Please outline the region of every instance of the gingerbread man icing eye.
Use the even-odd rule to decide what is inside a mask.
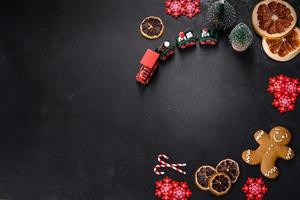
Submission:
[[[277,142],[279,143],[283,141],[285,137],[286,136],[281,136],[277,130],[276,132],[273,136],[273,139]]]

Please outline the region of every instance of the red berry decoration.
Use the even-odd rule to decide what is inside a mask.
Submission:
[[[156,196],[162,200],[188,200],[192,193],[189,188],[186,182],[180,182],[174,181],[168,177],[166,177],[162,180],[160,180],[156,182],[156,187],[155,196]]]
[[[191,19],[193,17],[199,13],[200,13],[200,0],[166,0],[165,3],[166,10],[166,14],[170,15],[176,18],[180,17],[180,16],[184,15]]]
[[[249,200],[262,200],[264,195],[268,190],[265,184],[264,183],[262,178],[248,178],[247,181],[242,188],[242,189],[246,195],[246,199]]]
[[[295,78],[288,77],[281,74],[275,77],[271,77],[269,80],[269,86],[268,91],[272,94],[274,95],[273,106],[277,108],[280,111],[278,112],[282,113],[295,110],[295,104],[297,100],[297,98],[300,92],[300,84],[299,79]]]

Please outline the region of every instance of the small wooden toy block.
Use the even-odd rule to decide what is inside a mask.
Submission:
[[[199,39],[199,43],[202,45],[216,45],[218,42],[218,34],[217,30],[210,30],[206,28],[205,27],[202,31],[202,32]]]
[[[159,63],[158,60],[160,56],[161,55],[151,49],[147,49],[143,57],[140,62],[141,66],[139,71],[136,77],[137,82],[138,82],[144,85],[148,84]]]
[[[159,60],[160,59],[162,61],[166,60],[169,57],[175,54],[175,46],[171,41],[167,40],[163,42],[156,50],[156,52],[160,54]]]
[[[178,36],[176,38],[176,44],[179,49],[184,49],[188,47],[196,45],[197,39],[197,38],[194,34],[192,30],[188,30],[184,32],[180,32]]]

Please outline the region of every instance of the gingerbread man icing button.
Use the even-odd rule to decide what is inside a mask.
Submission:
[[[260,164],[262,174],[266,177],[272,179],[276,178],[279,174],[279,170],[275,165],[277,158],[281,158],[285,160],[291,160],[294,156],[294,152],[290,147],[286,146],[290,143],[291,139],[291,134],[286,128],[279,126],[272,128],[269,134],[261,130],[257,131],[254,135],[254,137],[259,146],[256,150],[247,150],[242,153],[242,159],[248,164],[252,165],[256,165]]]

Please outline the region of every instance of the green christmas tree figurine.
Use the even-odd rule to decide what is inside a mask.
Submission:
[[[245,24],[243,23],[239,23],[231,32],[229,36],[229,39],[234,50],[241,52],[247,50],[248,47],[252,44],[253,40],[253,36],[252,32],[249,27]]]
[[[234,8],[228,1],[224,0],[218,0],[210,5],[208,9],[207,20],[208,18],[208,20],[214,28],[221,30],[225,30],[231,27],[235,24],[236,18],[236,12]]]

